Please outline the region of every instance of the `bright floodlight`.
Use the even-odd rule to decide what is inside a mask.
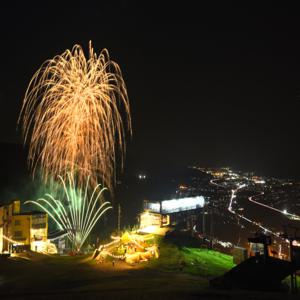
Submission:
[[[161,202],[161,206],[160,208],[160,203],[156,202],[148,203],[148,209],[154,212],[171,213],[190,210],[203,207],[205,202],[205,200],[203,196],[197,196],[195,197],[191,197],[176,199],[169,200],[165,200]]]
[[[177,199],[169,200],[162,201],[162,212],[168,213],[189,210],[199,208],[204,206],[204,197],[200,196],[196,196],[198,197],[193,197]]]
[[[149,204],[147,205],[149,210],[154,212],[158,212],[159,214],[160,210],[160,203],[156,202],[154,203],[149,202],[151,203],[147,203]]]

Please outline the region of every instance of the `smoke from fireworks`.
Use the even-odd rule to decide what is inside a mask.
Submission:
[[[34,176],[37,167],[41,167],[43,179],[48,182],[52,176],[61,175],[65,180],[69,172],[76,180],[78,187],[82,187],[89,175],[91,184],[94,187],[99,178],[110,190],[114,184],[116,155],[119,150],[122,164],[125,147],[125,133],[127,129],[131,135],[131,122],[128,98],[125,84],[118,64],[111,60],[106,49],[102,50],[99,55],[95,54],[90,41],[88,58],[85,57],[83,50],[80,45],[75,45],[71,51],[67,50],[63,53],[45,62],[33,77],[27,89],[19,119],[23,126],[24,143],[29,142],[29,153],[28,160]],[[125,127],[122,116],[127,120]]]

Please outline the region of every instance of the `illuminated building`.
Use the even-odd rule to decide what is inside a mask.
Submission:
[[[178,226],[182,226],[187,229],[192,229],[199,221],[199,217],[201,216],[201,212],[205,204],[205,198],[202,196],[197,196],[195,197],[188,197],[161,201],[157,202],[153,202],[145,201],[144,206],[144,212],[140,216],[140,228],[148,228],[147,232],[154,231],[153,227],[158,228],[158,227],[162,228],[168,224]]]
[[[140,222],[141,226],[140,227],[142,228],[150,226],[159,226],[159,228],[162,224],[162,215],[158,213],[152,213],[148,211],[144,212],[140,215]]]
[[[165,234],[167,230],[166,225],[167,227],[170,223],[170,219],[169,215],[163,215],[159,213],[150,212],[148,211],[144,211],[144,212],[140,214],[140,227],[139,231],[145,233],[154,233],[159,235],[163,235]]]
[[[191,197],[181,198],[177,199],[165,200],[158,202],[150,202],[146,201],[145,203],[145,207],[143,208],[150,210],[150,211],[165,214],[167,214],[179,212],[192,210],[204,207],[205,201],[204,197],[202,196],[197,196],[195,197]]]
[[[11,204],[0,207],[0,252],[7,252],[29,250],[41,252],[44,248],[44,244],[47,242],[48,224],[48,214],[41,212],[21,212],[20,207],[20,201],[15,199]]]
[[[260,177],[256,176],[252,176],[251,179],[255,182],[253,183],[260,184],[265,184],[265,180],[264,180]]]

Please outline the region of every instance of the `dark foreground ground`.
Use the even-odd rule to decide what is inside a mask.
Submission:
[[[268,293],[244,291],[230,291],[214,290],[209,287],[208,278],[175,270],[169,271],[142,265],[132,267],[119,262],[113,267],[111,263],[100,264],[92,263],[88,257],[46,257],[41,255],[24,259],[13,259],[0,261],[0,299],[86,299],[152,299],[156,300],[163,299],[268,299],[299,299],[299,295],[292,295],[285,293]]]

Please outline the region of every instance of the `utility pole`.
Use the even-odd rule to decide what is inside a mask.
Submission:
[[[203,214],[202,223],[202,232],[204,237],[205,235],[205,201],[203,207],[203,211],[202,216]]]
[[[210,210],[210,235],[211,247],[212,250],[213,246],[213,237],[214,239],[213,234],[214,236],[213,231],[213,208],[211,205]]]
[[[119,202],[118,207],[118,223],[117,221],[118,234],[120,234],[121,230],[120,231],[121,219],[121,206]]]

